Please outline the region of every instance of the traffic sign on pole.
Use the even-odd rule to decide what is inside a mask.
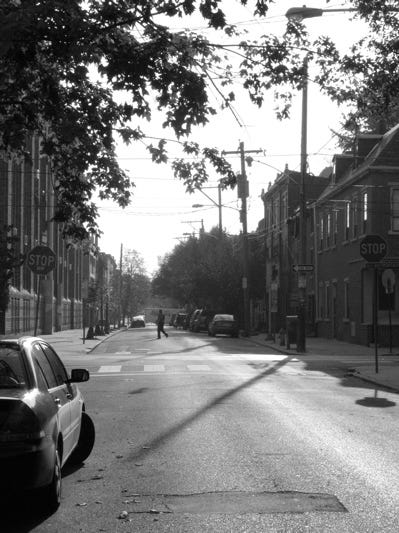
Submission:
[[[56,256],[54,252],[50,247],[42,245],[37,245],[27,253],[27,264],[31,271],[36,274],[41,275],[46,275],[55,268],[56,262]]]
[[[367,261],[371,263],[376,263],[382,260],[386,256],[387,252],[387,242],[379,235],[366,235],[360,243],[360,255]]]

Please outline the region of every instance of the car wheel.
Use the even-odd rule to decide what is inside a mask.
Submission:
[[[58,449],[56,449],[55,453],[53,474],[51,483],[43,489],[43,498],[41,498],[41,501],[44,506],[51,511],[56,511],[61,503],[62,482],[61,465],[60,453]]]
[[[81,426],[79,438],[78,443],[75,449],[70,456],[69,461],[72,464],[79,464],[85,461],[85,460],[90,454],[93,448],[95,440],[95,429],[93,421],[90,417],[86,412],[82,412]]]

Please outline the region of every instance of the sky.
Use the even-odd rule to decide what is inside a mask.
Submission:
[[[210,181],[203,190],[189,195],[181,182],[174,178],[171,166],[152,163],[149,153],[141,143],[127,146],[118,142],[117,153],[120,164],[135,184],[131,205],[124,209],[110,201],[99,201],[99,226],[103,233],[99,242],[101,251],[112,255],[119,262],[120,251],[136,250],[142,256],[148,275],[155,273],[161,259],[190,234],[197,234],[202,225],[207,232],[219,224],[217,174],[210,174]],[[224,151],[236,151],[242,141],[246,150],[261,150],[260,154],[250,154],[254,159],[253,165],[246,168],[249,182],[248,215],[248,232],[256,231],[259,222],[263,217],[262,189],[266,190],[286,165],[292,170],[300,170],[301,94],[295,97],[290,119],[280,122],[275,116],[272,94],[261,109],[251,104],[245,94],[241,91],[233,106],[239,120],[228,110],[220,111],[206,127],[196,129],[189,140]],[[308,92],[308,170],[316,175],[331,164],[333,154],[338,151],[332,129],[339,129],[341,111],[319,92],[318,88],[310,81]],[[227,0],[225,10],[229,21],[247,29],[251,36],[265,33],[282,34],[286,25],[285,13],[291,7],[302,6],[302,0],[276,0],[267,17],[255,20],[249,9],[232,0]],[[354,20],[351,13],[325,13],[322,17],[305,20],[311,35],[323,34],[331,36],[343,51],[365,32],[364,24]],[[236,190],[224,190],[222,194],[222,225],[228,234],[238,234],[242,228],[239,217],[240,202]],[[152,121],[144,126],[146,134],[159,138],[173,136],[161,127],[161,116],[155,112]],[[316,0],[307,7],[330,8],[346,7],[344,2]],[[240,171],[240,159],[238,154],[228,156],[234,170]],[[180,155],[177,143],[168,143],[171,158]],[[198,24],[192,23],[195,30],[202,33],[210,32],[199,19]],[[221,104],[216,93],[212,93],[213,105],[217,107]],[[178,22],[171,19],[170,26],[179,30]],[[193,204],[202,204],[203,208],[194,208]],[[311,81],[312,69],[310,64],[309,77]]]

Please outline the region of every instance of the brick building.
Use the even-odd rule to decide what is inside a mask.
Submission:
[[[399,240],[399,124],[384,135],[362,134],[357,137],[355,150],[334,156],[332,170],[317,177],[306,175],[305,185],[307,208],[306,220],[307,236],[307,264],[313,265],[313,271],[306,274],[306,328],[308,334],[368,345],[374,341],[375,313],[378,318],[378,339],[380,344],[387,345],[391,338],[394,345],[399,345],[399,304],[398,300]],[[293,271],[293,266],[300,262],[299,215],[299,200],[300,174],[286,169],[262,195],[265,211],[264,225],[266,248],[266,301],[269,334],[273,335],[286,325],[286,316],[298,313],[298,287],[301,276]],[[370,263],[360,252],[360,246],[365,237],[379,235],[387,244],[387,256],[377,263]],[[384,281],[388,276],[391,284],[389,292]]]
[[[82,288],[86,280],[93,276],[93,265],[96,261],[93,255],[81,246],[68,246],[62,236],[60,226],[52,221],[54,210],[54,197],[51,171],[47,159],[40,154],[40,140],[36,137],[27,139],[26,150],[31,154],[31,158],[23,159],[0,157],[0,229],[11,225],[13,235],[16,239],[16,252],[26,255],[33,247],[40,244],[48,246],[56,253],[56,265],[54,270],[47,275],[42,277],[40,285],[40,298],[38,303],[38,275],[32,273],[25,261],[21,266],[14,269],[10,290],[10,300],[6,313],[0,313],[0,334],[10,335],[33,334],[35,330],[40,334],[51,333],[55,330],[82,327]]]

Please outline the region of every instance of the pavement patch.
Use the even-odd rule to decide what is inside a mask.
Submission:
[[[310,493],[291,491],[269,492],[220,491],[216,492],[176,495],[142,495],[134,506],[134,510],[129,510],[129,514],[144,513],[164,513],[209,514],[263,514],[286,513],[329,512],[347,512],[347,510],[334,495],[319,493]]]

